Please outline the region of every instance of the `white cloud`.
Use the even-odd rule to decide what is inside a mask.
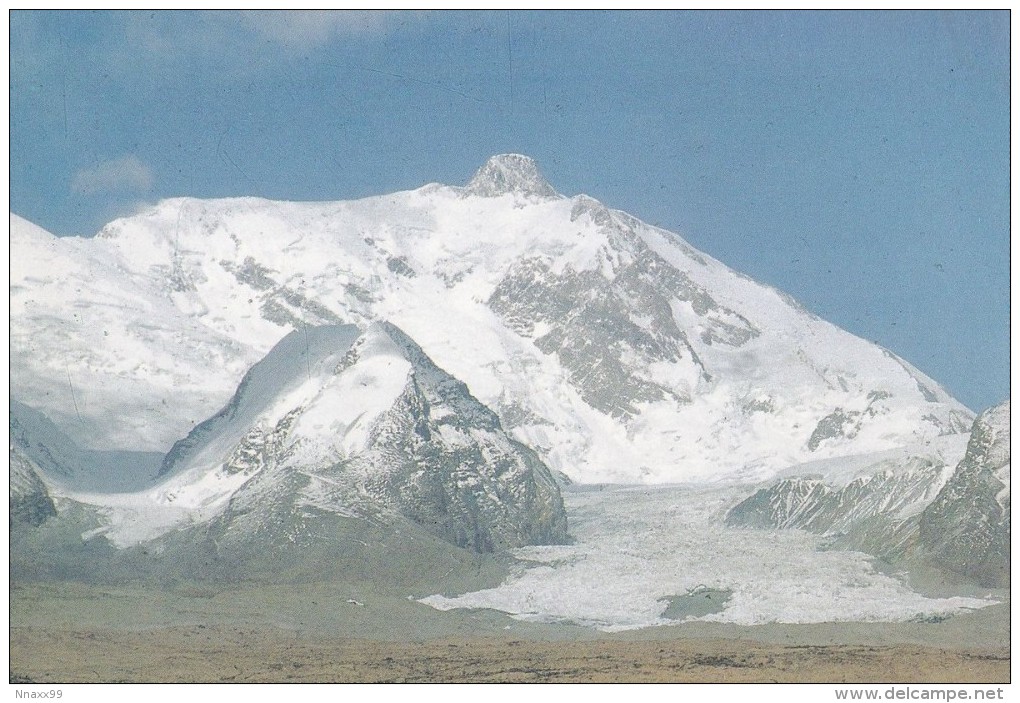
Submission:
[[[154,180],[152,170],[133,154],[101,162],[91,168],[78,170],[74,175],[71,182],[72,192],[84,195],[113,192],[144,191],[151,189]]]
[[[393,11],[371,10],[303,10],[281,11],[253,11],[244,11],[244,17],[255,31],[264,37],[294,48],[313,48],[323,45],[338,36],[383,33],[402,13]]]

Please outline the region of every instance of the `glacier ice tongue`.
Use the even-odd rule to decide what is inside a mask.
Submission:
[[[910,590],[902,581],[875,570],[868,555],[858,552],[822,550],[822,538],[802,531],[760,531],[724,527],[721,516],[741,492],[739,487],[699,487],[690,485],[566,490],[564,495],[575,543],[563,546],[527,547],[513,552],[526,563],[498,587],[451,597],[435,594],[420,601],[438,609],[489,608],[503,611],[522,621],[567,622],[613,631],[677,623],[665,616],[668,599],[703,587],[733,593],[721,611],[690,619],[750,625],[770,623],[808,623],[854,621],[902,621],[949,614],[995,604],[994,600],[965,597],[929,598]]]

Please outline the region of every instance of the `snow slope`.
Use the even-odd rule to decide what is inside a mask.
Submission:
[[[244,198],[221,200],[170,199],[138,215],[112,222],[93,238],[55,238],[12,214],[11,335],[13,397],[43,412],[83,447],[164,451],[226,403],[246,370],[289,333],[314,326],[390,320],[417,341],[435,363],[466,383],[474,397],[495,410],[513,437],[536,450],[548,466],[582,482],[656,482],[767,478],[783,467],[816,459],[878,451],[966,429],[973,415],[931,380],[896,356],[811,315],[777,290],[758,284],[692,248],[675,234],[654,228],[583,195],[567,198],[556,193],[526,156],[494,156],[465,188],[438,185],[351,202],[296,203]]]
[[[212,521],[218,549],[227,543],[268,544],[301,537],[311,522],[338,517],[393,523],[397,515],[407,518],[455,545],[482,551],[565,540],[566,521],[559,493],[550,473],[533,452],[505,435],[496,416],[470,395],[464,385],[433,364],[416,343],[391,324],[378,322],[364,331],[349,325],[315,327],[292,332],[246,374],[230,403],[176,444],[164,462],[157,485],[131,494],[67,493],[72,500],[97,507],[104,523],[85,537],[104,535],[119,548],[153,539],[171,531]]]

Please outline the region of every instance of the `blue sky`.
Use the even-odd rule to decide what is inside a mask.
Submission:
[[[689,242],[744,273],[789,292],[812,312],[904,356],[976,411],[1009,396],[1009,14],[999,13],[561,12],[382,13],[14,12],[10,15],[11,210],[58,234],[93,234],[107,221],[164,197],[253,195],[294,200],[347,199],[417,187],[428,182],[463,184],[490,154],[513,151],[535,156],[548,180],[563,194],[587,193],[610,205],[682,234]]]

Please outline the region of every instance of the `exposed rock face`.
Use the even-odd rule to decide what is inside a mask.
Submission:
[[[522,259],[510,269],[494,290],[487,303],[520,336],[534,338],[534,345],[545,354],[556,354],[572,385],[589,405],[622,420],[636,415],[640,404],[666,400],[685,405],[711,377],[688,338],[688,332],[695,333],[702,344],[738,347],[760,334],[745,318],[715,301],[707,291],[661,257],[640,239],[624,218],[614,218],[606,208],[592,199],[579,198],[571,218],[588,217],[606,229],[607,242],[605,267],[593,270],[576,270],[569,264],[559,273],[543,258]],[[679,327],[672,305],[689,304],[696,320],[686,331]],[[674,367],[669,384],[655,377],[655,365]]]
[[[54,504],[34,462],[12,441],[10,447],[10,526],[22,524],[36,526],[41,524],[51,517],[56,516],[57,512]]]
[[[534,160],[530,157],[518,154],[503,154],[491,157],[479,170],[468,184],[465,190],[467,194],[484,197],[496,197],[507,194],[514,194],[543,197],[558,197],[556,191],[545,179],[540,172]]]
[[[1009,586],[1010,503],[1009,402],[984,411],[975,422],[962,460],[948,464],[931,456],[891,461],[864,470],[865,474],[839,486],[820,478],[796,477],[782,480],[761,489],[729,511],[726,520],[729,525],[765,529],[799,528],[830,536],[834,546],[865,551],[890,560],[921,559],[938,568],[963,575],[987,587]]]
[[[42,414],[11,398],[10,403],[10,415],[9,424],[12,461],[15,453],[36,468],[32,471],[39,470],[52,476],[69,477],[82,469],[82,460],[81,451],[71,442]]]
[[[844,485],[832,485],[818,478],[788,478],[761,489],[729,511],[726,520],[728,525],[763,529],[804,529],[832,537],[834,546],[869,552],[887,559],[901,558],[913,544],[919,512],[932,501],[944,481],[947,465],[932,457],[912,457],[905,460],[884,462],[871,467],[865,475],[855,478]]]
[[[363,460],[386,464],[391,472],[386,491],[405,516],[432,529],[454,544],[485,552],[523,545],[558,543],[567,539],[566,517],[557,486],[549,470],[532,450],[511,438],[503,430],[496,415],[472,396],[465,385],[434,365],[417,344],[392,324],[383,323],[380,327],[406,355],[414,370],[398,400],[376,426]]]
[[[483,552],[533,544],[562,542],[567,539],[566,516],[555,480],[536,454],[504,433],[497,416],[473,397],[465,385],[436,366],[414,341],[392,324],[378,323],[359,336],[351,327],[311,329],[307,360],[295,353],[303,332],[293,333],[249,372],[230,405],[180,443],[164,469],[185,487],[207,482],[208,466],[225,480],[243,481],[210,528],[220,546],[268,538],[296,541],[321,529],[317,524],[337,517],[386,522],[402,515],[452,544]]]
[[[939,567],[967,576],[986,586],[1008,587],[1010,580],[1010,407],[1008,401],[983,412],[975,421],[966,454],[947,483],[920,517],[919,542],[924,554]]]

